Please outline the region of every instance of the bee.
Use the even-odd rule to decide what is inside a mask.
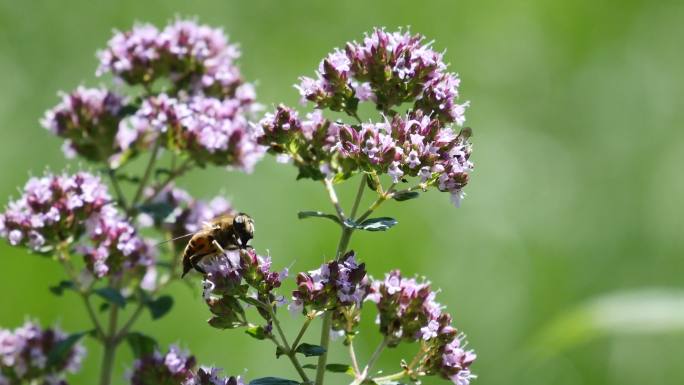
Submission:
[[[248,215],[243,213],[239,213],[234,215],[231,214],[220,216],[205,224],[204,228],[193,234],[184,250],[182,259],[183,267],[182,278],[193,268],[203,274],[207,273],[199,264],[205,257],[220,254],[228,250],[243,249],[251,247],[247,244],[254,237],[254,220]]]

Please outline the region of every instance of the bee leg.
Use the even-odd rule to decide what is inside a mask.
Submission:
[[[190,257],[190,263],[193,268],[197,271],[204,275],[206,275],[207,274],[205,270],[201,267],[199,263],[207,254],[206,253],[204,254],[197,254]]]
[[[225,253],[225,249],[217,242],[219,241],[213,240],[212,243],[222,254]]]

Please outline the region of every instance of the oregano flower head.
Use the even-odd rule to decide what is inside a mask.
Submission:
[[[84,348],[79,342],[60,353],[53,352],[68,336],[58,328],[41,328],[39,324],[28,321],[14,330],[0,329],[0,384],[41,383],[66,385],[65,374],[78,372],[86,352]]]
[[[362,43],[353,42],[347,43],[344,50],[337,49],[321,61],[315,78],[302,77],[297,87],[303,99],[314,103],[314,111],[301,118],[296,110],[280,104],[273,113],[267,113],[260,123],[262,131],[258,139],[259,143],[268,147],[270,152],[290,160],[299,168],[299,178],[343,180],[359,172],[376,175],[389,175],[395,184],[408,182],[409,177],[417,179],[420,190],[432,187],[451,194],[453,202],[458,205],[464,195],[463,191],[473,167],[470,157],[472,149],[468,140],[471,135],[470,129],[454,131],[450,125],[462,126],[465,121],[464,113],[468,103],[457,103],[460,80],[457,75],[448,71],[442,54],[432,50],[432,43],[425,43],[422,35],[412,35],[408,31],[388,32],[382,29],[376,29],[363,39]],[[380,114],[378,119],[363,120],[360,116],[359,106],[361,102],[373,104]],[[355,121],[351,123],[339,119],[331,120],[323,115],[326,110],[345,113]]]

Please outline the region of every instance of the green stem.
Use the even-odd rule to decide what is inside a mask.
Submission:
[[[177,178],[181,176],[193,167],[193,162],[191,159],[187,159],[178,169],[173,169],[166,179],[156,189],[154,193],[148,198],[143,202],[148,203],[153,200],[168,186]]]
[[[136,192],[129,208],[129,211],[136,209],[136,206],[139,202],[143,194],[145,188],[148,182],[155,164],[159,150],[161,146],[161,137],[158,137],[155,142],[152,152],[141,181],[139,186]]]
[[[115,191],[119,205],[123,208],[124,211],[127,211],[128,209],[125,197],[116,177],[116,170],[110,168],[108,171],[108,175],[110,179],[112,185]]]
[[[384,382],[394,381],[402,379],[407,374],[406,371],[402,370],[402,371],[389,375],[386,376],[373,378],[373,382],[377,383]]]
[[[292,349],[296,349],[298,346],[306,331],[314,318],[307,316],[307,318],[301,328],[298,334],[292,344]]]
[[[114,364],[116,348],[116,344],[109,341],[104,344],[104,350],[102,362],[100,372],[100,385],[110,385]]]
[[[284,350],[284,351],[300,376],[305,383],[309,383],[310,380],[297,359],[295,351],[291,347],[288,342],[285,334],[278,319],[277,318],[271,304],[265,306],[274,324],[284,346],[280,348]],[[278,345],[277,341],[273,340],[277,345]]]
[[[368,363],[365,367],[362,374],[364,379],[367,377],[373,366],[379,358],[381,353],[387,345],[387,338],[385,337],[377,347],[370,358]]]
[[[359,366],[352,340],[350,340],[348,344],[348,349],[350,358],[352,363],[352,367],[354,371],[354,376],[357,378],[361,375]]]
[[[329,346],[330,333],[332,321],[332,312],[329,311],[324,314],[323,318],[323,322],[321,330],[320,344],[326,351],[318,358],[318,362],[316,376],[316,385],[322,385],[324,380],[327,357]]]
[[[332,312],[326,311],[323,317],[323,322],[321,331],[320,344],[326,351],[320,356],[319,355],[316,376],[316,385],[322,385],[324,380],[329,346],[330,334],[332,323]],[[350,227],[344,226],[344,216],[340,205],[331,182],[326,179],[325,184],[329,194],[331,201],[338,211],[338,215],[342,221],[342,231],[335,255],[336,258],[340,258],[347,250],[354,229]],[[355,216],[357,211],[364,191],[365,181],[362,176],[357,192],[351,214],[351,219]]]

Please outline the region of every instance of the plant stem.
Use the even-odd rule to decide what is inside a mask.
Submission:
[[[316,376],[316,385],[322,385],[324,380],[327,357],[329,346],[330,333],[332,321],[332,312],[326,311],[323,317],[323,322],[321,330],[320,346],[321,346],[326,350],[318,359],[317,369]]]
[[[115,191],[119,205],[123,208],[124,211],[127,211],[128,209],[125,197],[123,193],[116,177],[116,170],[110,168],[108,170],[108,174],[112,185]]]
[[[387,345],[387,338],[385,337],[377,347],[370,358],[368,363],[365,367],[363,371],[363,378],[365,379],[375,363],[379,359],[380,355],[384,349]]]
[[[331,179],[324,179],[324,184],[327,191],[330,199],[332,203],[336,210],[337,215],[343,227],[344,226],[345,216],[343,210],[341,206],[332,182]]]
[[[372,213],[375,210],[383,203],[387,200],[392,198],[394,193],[393,189],[394,189],[395,184],[392,184],[386,191],[378,196],[378,197],[371,205],[356,221],[360,222],[368,218]]]
[[[143,202],[148,203],[153,200],[170,184],[177,178],[181,176],[193,167],[193,160],[189,159],[182,163],[180,167],[176,169],[173,169],[166,179],[157,187],[155,192],[148,198]]]
[[[325,368],[327,359],[332,321],[332,312],[326,311],[323,317],[323,322],[321,332],[320,345],[326,350],[318,359],[315,385],[322,385],[325,377]],[[353,233],[354,229],[344,225],[344,216],[331,181],[325,179],[325,185],[330,197],[331,201],[335,207],[342,222],[342,231],[335,255],[335,258],[340,258],[346,251]],[[351,214],[351,219],[355,216],[363,194],[365,185],[365,181],[362,177],[354,202]]]
[[[352,340],[350,340],[348,344],[348,349],[354,372],[355,377],[358,378],[361,374],[356,355]]]
[[[86,293],[81,293],[81,296],[91,321],[95,327],[98,339],[103,340],[105,339],[105,334],[90,302],[89,295]]]
[[[401,379],[407,374],[405,370],[402,370],[402,371],[389,375],[386,376],[373,378],[373,382],[376,383],[384,382],[393,381]]]
[[[101,367],[100,376],[100,385],[110,385],[114,363],[116,349],[116,345],[110,341],[104,342],[104,350]]]
[[[295,345],[291,347],[288,342],[285,334],[281,326],[279,321],[276,316],[271,304],[265,304],[265,307],[274,323],[277,331],[281,339],[284,346],[280,348],[283,349],[300,376],[305,383],[310,383],[310,380],[307,375],[303,369],[296,356],[294,349]],[[278,345],[276,339],[272,340]]]
[[[157,157],[161,144],[161,137],[158,137],[155,142],[152,152],[141,181],[139,186],[136,192],[129,208],[129,211],[135,210],[137,205],[143,194],[145,188],[148,182],[155,164]]]
[[[314,318],[312,318],[308,316],[301,328],[298,334],[292,344],[292,349],[296,349],[313,319]]]

